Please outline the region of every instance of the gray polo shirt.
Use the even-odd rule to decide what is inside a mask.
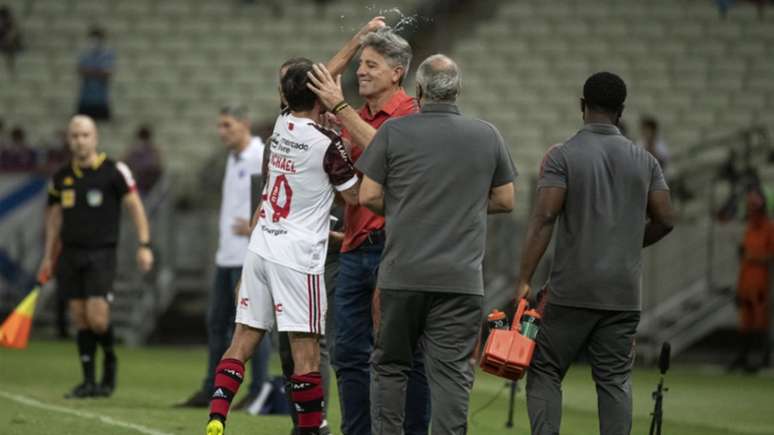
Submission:
[[[497,129],[489,123],[461,116],[457,107],[452,104],[433,103],[423,105],[420,113],[389,120],[382,126],[355,166],[367,176],[384,187],[386,242],[378,276],[378,288],[460,293],[483,295],[482,261],[485,245],[487,207],[490,189],[514,181],[516,173],[509,151]]]
[[[548,284],[550,303],[568,306],[612,310],[641,310],[640,281],[642,265],[642,250],[648,193],[657,190],[668,190],[662,171],[656,159],[642,147],[636,145],[623,136],[615,126],[608,124],[588,124],[566,142],[551,148],[544,158],[537,187],[558,187],[566,189],[565,203],[557,224],[555,252]]]

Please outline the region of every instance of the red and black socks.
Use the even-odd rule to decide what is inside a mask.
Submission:
[[[214,389],[210,401],[210,418],[217,418],[224,422],[228,414],[231,402],[236,395],[244,377],[244,363],[236,359],[222,359],[216,368],[214,382]]]
[[[318,372],[312,372],[301,375],[295,375],[291,376],[291,396],[298,418],[298,430],[300,435],[317,435],[323,419],[323,392],[321,374]]]
[[[97,338],[93,331],[86,329],[82,329],[77,332],[76,341],[84,378],[84,383],[89,384],[94,384],[95,380],[95,356],[97,344]]]

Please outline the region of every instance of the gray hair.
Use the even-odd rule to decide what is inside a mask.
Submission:
[[[361,42],[362,48],[369,47],[384,57],[392,67],[399,66],[403,67],[404,71],[400,81],[402,82],[409,70],[412,57],[412,49],[408,42],[403,38],[387,28],[383,28],[375,32],[371,32],[364,36]]]
[[[436,54],[427,58],[419,65],[416,75],[416,83],[421,89],[424,97],[429,101],[444,102],[454,102],[460,90],[460,75],[459,68],[455,62],[450,58],[441,54]]]
[[[234,103],[223,106],[220,111],[220,115],[229,116],[242,121],[249,123],[249,110],[247,106],[243,104],[239,103]]]

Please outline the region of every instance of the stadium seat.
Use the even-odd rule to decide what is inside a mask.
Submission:
[[[462,67],[464,88],[461,103],[465,112],[499,123],[508,142],[542,150],[547,142],[573,133],[578,127],[577,101],[584,78],[594,71],[609,70],[623,75],[631,90],[626,115],[632,128],[637,114],[659,110],[669,131],[684,135],[673,146],[691,145],[683,141],[700,137],[702,128],[742,125],[748,119],[764,119],[773,107],[774,33],[769,21],[759,22],[754,6],[737,4],[722,22],[712,2],[657,0],[645,3],[632,0],[602,0],[593,8],[583,0],[493,2],[490,18],[472,23],[463,36],[454,39],[449,52]],[[77,53],[86,46],[86,29],[97,18],[108,30],[109,44],[117,50],[118,59],[112,98],[122,126],[149,115],[178,120],[186,131],[174,131],[168,136],[185,135],[193,159],[212,147],[190,130],[225,100],[247,99],[262,119],[271,120],[276,112],[276,68],[284,58],[297,54],[325,60],[376,10],[353,0],[334,2],[319,11],[302,0],[284,1],[285,15],[275,19],[266,4],[242,5],[237,2],[213,2],[209,0],[137,0],[117,2],[57,0],[9,1],[20,13],[28,48],[19,58],[19,72],[27,72],[15,85],[0,87],[0,107],[11,107],[46,82],[57,84],[43,99],[45,108],[28,110],[45,124],[46,113],[58,119],[72,111],[79,84],[76,68]],[[403,13],[410,14],[417,1],[407,0],[394,3]],[[522,152],[523,158],[532,159],[541,152]],[[700,131],[680,132],[685,124]],[[524,162],[532,172],[539,162]],[[310,54],[308,46],[318,44],[320,49]],[[545,114],[533,114],[538,105]],[[230,55],[235,49],[245,55]],[[41,131],[53,130],[42,124]],[[498,114],[507,105],[506,115]]]
[[[58,17],[69,14],[71,11],[72,2],[68,1],[54,0],[35,0],[32,5],[33,14],[41,16]]]
[[[182,21],[187,20],[189,15],[191,15],[193,11],[192,2],[183,0],[166,0],[156,3],[155,12],[161,15],[172,19],[175,21]]]

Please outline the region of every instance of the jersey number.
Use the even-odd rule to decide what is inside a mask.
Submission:
[[[292,190],[288,181],[284,174],[282,174],[276,177],[274,184],[270,191],[269,200],[271,206],[273,210],[272,221],[276,223],[283,218],[287,218],[290,212],[292,196]],[[285,200],[283,206],[279,202],[281,189],[284,191]]]

